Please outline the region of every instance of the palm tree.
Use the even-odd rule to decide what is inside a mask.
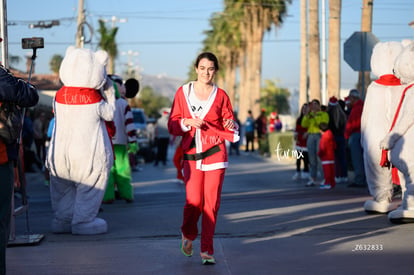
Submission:
[[[261,76],[262,54],[262,45],[264,33],[271,30],[272,25],[279,26],[282,22],[287,10],[286,4],[292,2],[289,0],[231,0],[225,1],[226,10],[232,10],[241,13],[240,32],[242,34],[243,46],[243,54],[244,60],[241,60],[241,73],[246,75],[240,78],[240,92],[239,115],[247,114],[248,109],[252,110],[254,115],[258,115],[260,111],[260,98]]]
[[[57,54],[53,55],[49,63],[50,68],[53,73],[57,75],[59,72],[60,66],[62,62],[63,58],[61,55]]]
[[[112,74],[116,71],[114,70],[115,66],[114,62],[118,54],[117,44],[116,43],[115,39],[118,29],[118,27],[110,28],[112,29],[107,29],[103,20],[99,20],[99,32],[101,37],[99,43],[99,47],[103,50],[107,51],[107,52],[109,56],[108,73]]]
[[[277,82],[269,80],[264,80],[264,85],[261,89],[262,98],[261,107],[266,109],[270,113],[275,111],[279,114],[288,114],[290,111],[289,99],[290,93],[286,88],[280,88],[277,86]]]
[[[329,0],[329,38],[328,69],[327,82],[328,98],[332,96],[339,98],[340,96],[340,51],[341,47],[340,42],[340,36],[341,6],[341,0]]]
[[[321,100],[321,85],[320,81],[321,77],[320,66],[320,46],[319,23],[319,0],[309,0],[309,77],[310,84],[309,82],[310,95],[309,93],[310,100],[316,99]]]
[[[204,41],[204,50],[215,52],[220,62],[220,69],[217,82],[218,82],[219,86],[223,87],[227,92],[233,105],[235,105],[235,100],[236,96],[235,92],[236,82],[236,74],[241,42],[240,32],[238,26],[237,21],[230,19],[232,16],[225,12],[224,14],[215,14],[210,21],[210,23],[213,28],[212,30],[206,31],[207,37]]]

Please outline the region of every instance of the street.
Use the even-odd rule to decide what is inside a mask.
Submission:
[[[50,230],[51,212],[48,188],[43,186],[43,173],[27,173],[29,204],[28,218],[24,214],[16,217],[16,234],[44,234],[44,239],[35,245],[10,246],[7,250],[7,274],[214,274],[391,274],[412,274],[411,260],[414,255],[414,224],[392,225],[385,215],[368,215],[363,210],[363,202],[371,197],[365,188],[351,188],[339,183],[334,190],[321,190],[317,187],[305,187],[306,180],[291,181],[295,166],[293,161],[279,161],[242,152],[240,156],[229,156],[229,165],[223,185],[222,198],[214,242],[217,265],[203,267],[199,255],[199,237],[194,243],[194,256],[188,259],[182,255],[179,248],[182,213],[185,197],[184,185],[175,180],[176,170],[170,161],[166,167],[161,165],[156,167],[151,163],[141,165],[143,171],[133,173],[133,182],[135,189],[135,201],[131,204],[121,201],[102,206],[103,211],[99,215],[109,223],[109,232],[103,235],[87,236],[75,236],[68,234],[52,234]],[[26,231],[29,220],[30,232]]]

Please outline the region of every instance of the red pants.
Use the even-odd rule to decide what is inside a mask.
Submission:
[[[201,247],[201,252],[207,252],[212,255],[214,253],[213,244],[213,237],[215,230],[217,216],[220,204],[222,186],[225,172],[225,169],[221,169],[209,171],[201,171],[196,169],[196,161],[184,161],[184,173],[186,189],[186,201],[183,214],[183,223],[181,229],[184,236],[189,239],[192,240],[196,239],[198,232],[197,224],[200,216],[202,213],[201,234],[201,239],[200,243]]]
[[[324,175],[325,183],[326,185],[329,184],[331,185],[331,188],[334,188],[336,183],[335,180],[335,164],[333,163],[331,164],[322,164]]]

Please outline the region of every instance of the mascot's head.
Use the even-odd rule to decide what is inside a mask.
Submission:
[[[393,74],[394,63],[397,57],[403,49],[403,44],[399,42],[391,41],[389,42],[380,42],[376,44],[373,50],[371,58],[371,69],[373,74],[378,77],[388,74]]]
[[[106,66],[108,60],[108,56],[107,52],[100,50],[96,52],[83,48],[77,48],[70,46],[67,50],[64,58],[61,64],[59,72],[60,78],[64,85],[70,87],[82,87],[96,89],[100,89],[105,84],[107,75],[105,66]]]
[[[394,72],[396,76],[400,79],[403,84],[406,84],[414,82],[414,43],[411,43],[403,49],[403,50],[398,56],[395,61],[394,66]]]

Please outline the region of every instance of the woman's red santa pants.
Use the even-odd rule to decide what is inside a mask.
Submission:
[[[183,222],[181,229],[184,236],[189,239],[192,240],[196,239],[198,232],[197,224],[200,216],[202,213],[201,234],[201,252],[208,252],[211,256],[214,252],[213,243],[213,239],[218,211],[219,210],[222,186],[224,178],[225,169],[220,169],[209,171],[201,171],[196,169],[196,161],[186,161],[184,163],[184,173],[186,189],[186,202],[184,207]]]

